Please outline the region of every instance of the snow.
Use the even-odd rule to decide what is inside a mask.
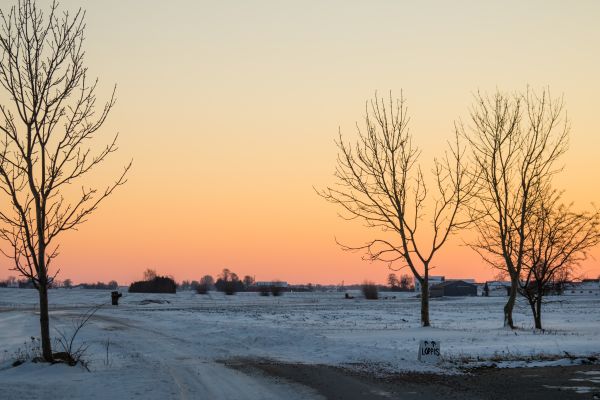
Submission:
[[[543,386],[549,389],[557,389],[561,391],[567,391],[571,390],[575,392],[575,393],[582,394],[592,393],[595,389],[595,387],[585,386],[559,386],[545,385]]]
[[[50,291],[51,329],[70,330],[74,319],[93,306],[104,304],[81,332],[79,339],[89,345],[88,354],[90,373],[80,367],[26,363],[13,369],[10,365],[16,351],[33,336],[38,336],[37,291],[24,289],[0,289],[0,391],[9,390],[17,398],[43,398],[41,390],[51,386],[54,398],[168,398],[174,396],[185,398],[316,398],[307,389],[261,377],[251,376],[227,367],[225,363],[242,362],[247,359],[342,366],[384,373],[404,371],[421,371],[441,373],[457,373],[457,367],[494,364],[501,367],[527,366],[570,365],[591,356],[600,357],[600,300],[597,296],[549,297],[542,316],[546,331],[533,330],[529,309],[525,302],[518,301],[514,318],[520,328],[514,331],[502,327],[502,308],[506,299],[499,297],[433,298],[430,303],[432,328],[421,328],[419,322],[419,301],[412,293],[394,294],[396,299],[370,301],[357,297],[351,300],[344,299],[344,293],[286,293],[280,297],[262,297],[255,293],[239,293],[233,297],[213,292],[203,296],[188,291],[170,295],[124,293],[118,307],[110,306],[110,291],[75,289],[57,289]],[[443,362],[439,365],[422,364],[416,360],[420,340],[440,341]]]

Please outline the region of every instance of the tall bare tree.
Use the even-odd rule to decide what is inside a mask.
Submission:
[[[255,282],[255,280],[253,276],[246,275],[243,279],[244,286],[247,288],[253,286]]]
[[[504,309],[504,325],[514,329],[512,314],[518,290],[519,280],[523,266],[527,239],[527,224],[544,192],[548,190],[553,175],[560,170],[555,163],[567,149],[569,125],[561,98],[553,99],[547,89],[538,94],[528,89],[524,94],[506,94],[498,91],[491,96],[477,93],[470,115],[471,123],[469,127],[459,124],[459,129],[469,141],[479,178],[478,200],[475,209],[479,238],[472,246],[490,265],[507,272],[511,282],[510,294]]]
[[[387,282],[391,289],[394,289],[399,286],[399,281],[397,276],[395,273],[391,273],[388,275]]]
[[[6,95],[0,106],[0,191],[10,206],[0,210],[0,237],[10,244],[12,251],[3,253],[14,261],[14,269],[32,281],[39,293],[42,352],[45,360],[52,361],[49,325],[47,290],[58,270],[50,271],[51,263],[58,255],[57,237],[64,231],[75,229],[86,220],[102,201],[112,194],[114,190],[125,182],[125,176],[131,165],[127,165],[122,173],[112,184],[101,190],[82,186],[78,193],[68,188],[92,171],[117,149],[115,135],[106,145],[94,152],[90,147],[90,142],[99,131],[115,102],[114,91],[108,102],[97,112],[96,88],[97,80],[90,83],[84,63],[84,13],[81,9],[73,14],[58,11],[56,3],[45,13],[37,7],[34,0],[22,0],[9,9],[0,11],[0,83]]]
[[[411,287],[411,279],[409,275],[407,274],[402,274],[399,281],[400,288],[403,290],[409,290]]]
[[[354,145],[344,143],[341,130],[337,144],[339,150],[335,175],[337,184],[318,193],[325,199],[341,207],[346,219],[361,219],[369,227],[383,232],[376,238],[359,247],[342,246],[345,250],[364,251],[367,259],[385,261],[391,269],[402,268],[408,266],[421,285],[421,324],[429,327],[429,273],[434,255],[443,247],[449,236],[468,223],[462,212],[472,194],[474,186],[469,172],[462,163],[464,150],[460,148],[457,135],[456,141],[442,159],[434,159],[433,178],[437,195],[432,196],[428,191],[425,178],[418,163],[420,151],[413,143],[408,127],[409,119],[404,98],[394,100],[390,92],[389,101],[377,97],[367,102],[364,120],[364,128],[357,126],[358,139]],[[426,230],[425,240],[419,228],[428,205],[433,205],[433,210],[430,214],[431,223]]]
[[[527,240],[525,245],[524,264],[520,283],[520,291],[527,299],[531,308],[536,329],[542,329],[542,308],[543,298],[547,291],[561,289],[553,286],[562,284],[566,277],[572,274],[573,268],[587,258],[588,251],[600,242],[600,211],[588,212],[578,212],[572,211],[572,207],[561,203],[560,193],[549,191],[536,205],[527,223]]]

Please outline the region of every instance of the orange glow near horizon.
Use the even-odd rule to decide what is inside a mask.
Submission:
[[[61,254],[55,263],[61,272],[58,278],[81,282],[117,280],[122,285],[141,278],[146,267],[180,281],[197,279],[206,274],[216,275],[224,268],[262,280],[280,279],[293,283],[351,284],[368,280],[383,283],[390,271],[385,264],[362,261],[361,254],[342,251],[334,239],[356,246],[377,234],[357,221],[345,221],[337,217],[338,209],[317,196],[314,190],[332,184],[337,151],[334,143],[339,127],[348,141],[355,137],[355,122],[363,120],[364,103],[377,89],[381,93],[404,91],[411,117],[411,131],[422,152],[421,160],[426,172],[452,136],[454,120],[467,119],[473,91],[523,90],[528,84],[535,88],[549,85],[554,95],[563,93],[572,127],[569,153],[563,159],[565,168],[555,183],[565,190],[565,199],[584,209],[600,198],[600,187],[596,182],[600,166],[599,72],[600,1],[523,3],[515,0],[493,4],[475,1],[414,3],[345,1],[283,3],[273,0],[253,2],[146,1],[142,2],[62,0],[61,9],[86,8],[87,16],[85,51],[90,74],[99,77],[99,99],[106,98],[116,82],[118,101],[94,145],[101,146],[116,132],[120,133],[120,150],[88,178],[87,183],[103,188],[132,157],[134,162],[128,183],[107,200],[78,231],[67,232],[59,239]],[[492,279],[496,274],[456,236],[435,259],[432,274],[456,278]],[[577,272],[590,278],[600,275],[599,248]],[[0,279],[14,274],[7,259],[0,259]],[[0,103],[7,101],[5,93],[0,89]]]

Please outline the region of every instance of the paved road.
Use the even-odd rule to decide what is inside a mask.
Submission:
[[[493,399],[505,400],[526,399],[530,400],[571,399],[600,399],[600,366],[596,365],[513,369],[492,369],[480,370],[464,375],[446,376],[423,374],[401,374],[386,378],[377,378],[334,367],[314,365],[280,364],[247,361],[228,365],[249,374],[262,374],[300,384],[311,388],[327,399],[353,400],[360,399]]]

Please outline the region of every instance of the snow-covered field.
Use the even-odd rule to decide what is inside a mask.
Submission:
[[[533,331],[529,308],[524,302],[518,302],[514,319],[521,329],[513,331],[502,328],[502,308],[505,298],[445,298],[431,300],[431,328],[421,328],[419,324],[419,300],[412,294],[392,294],[397,298],[368,301],[360,298],[345,300],[342,293],[287,293],[280,297],[261,297],[256,293],[242,293],[229,297],[215,292],[203,296],[187,291],[175,295],[125,294],[118,307],[110,306],[110,291],[56,289],[50,292],[52,329],[69,330],[73,321],[90,307],[105,303],[79,335],[78,340],[87,343],[90,373],[79,367],[26,363],[17,367],[10,366],[17,352],[31,336],[38,336],[37,291],[21,289],[0,289],[0,398],[47,398],[49,392],[55,398],[137,398],[156,399],[176,396],[192,398],[311,398],[305,387],[295,387],[265,378],[252,377],[227,367],[223,362],[243,362],[248,359],[264,359],[295,363],[338,365],[387,373],[410,370],[453,373],[460,364],[505,360],[504,365],[539,365],[538,359],[544,359],[546,363],[570,363],[574,357],[600,357],[600,297],[549,297],[543,315],[546,332]],[[428,339],[440,341],[443,361],[438,367],[417,362],[419,341]]]

